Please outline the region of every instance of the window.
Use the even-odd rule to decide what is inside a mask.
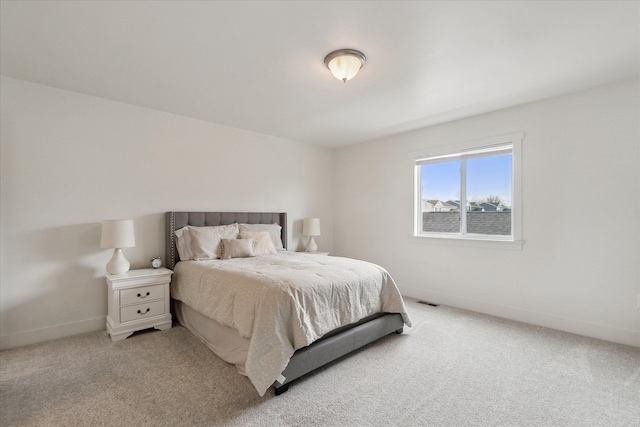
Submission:
[[[415,192],[416,202],[414,235],[425,237],[441,237],[463,239],[517,241],[521,241],[521,199],[520,182],[522,133],[518,133],[445,147],[440,147],[416,154],[414,158],[415,176]]]

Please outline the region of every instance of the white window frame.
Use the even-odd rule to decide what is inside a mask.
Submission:
[[[482,242],[505,244],[513,243],[520,247],[522,243],[522,147],[524,139],[524,132],[515,133],[425,149],[413,152],[412,158],[414,170],[414,227],[412,236],[421,238],[442,239],[451,241]],[[475,153],[487,152],[493,150],[499,153],[500,147],[511,146],[512,162],[511,228],[512,232],[510,236],[452,233],[430,233],[422,231],[421,180],[421,167],[425,160],[454,160],[463,156],[471,156]],[[466,198],[464,185],[461,189],[461,204]],[[461,215],[461,222],[466,220],[466,215]],[[466,177],[460,177],[466,181]]]

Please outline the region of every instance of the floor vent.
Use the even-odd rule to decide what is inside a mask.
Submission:
[[[418,301],[416,301],[420,304],[426,305],[434,307],[438,307],[440,305],[431,302],[420,300]]]

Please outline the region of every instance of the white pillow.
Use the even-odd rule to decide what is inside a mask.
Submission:
[[[227,225],[198,227],[188,226],[190,237],[191,259],[216,259],[222,256],[221,239],[235,239],[238,235],[238,223]]]
[[[274,247],[278,250],[284,250],[284,249],[281,237],[281,232],[282,228],[280,225],[273,223],[275,224],[239,224],[239,232],[248,232],[267,231],[269,234],[272,241]]]
[[[222,259],[227,260],[233,258],[255,257],[254,247],[254,243],[253,239],[221,239],[222,253]]]
[[[238,234],[238,239],[253,239],[254,243],[254,247],[253,247],[255,255],[277,254],[277,251],[274,246],[270,234],[266,231],[262,231],[252,232],[246,231]]]
[[[176,246],[179,256],[181,260],[189,260],[193,258],[190,246],[191,241],[189,232],[188,227],[184,227],[174,232],[176,238]]]

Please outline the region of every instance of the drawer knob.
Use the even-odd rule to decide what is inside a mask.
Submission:
[[[145,298],[149,296],[150,294],[150,292],[146,292],[146,295],[141,295],[139,292],[137,295],[138,298]]]
[[[147,308],[146,311],[142,312],[141,310],[137,310],[137,313],[142,315],[147,314],[150,310],[150,308]]]

